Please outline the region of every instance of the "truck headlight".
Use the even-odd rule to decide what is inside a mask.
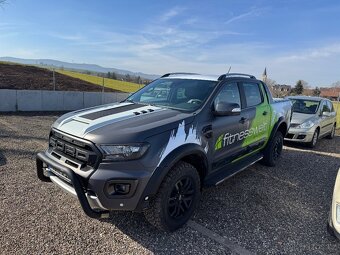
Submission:
[[[312,121],[310,120],[308,121],[307,121],[303,123],[296,127],[297,128],[310,128],[314,126],[316,124]]]
[[[143,143],[142,144],[138,144],[118,145],[101,145],[100,148],[102,149],[104,156],[104,160],[120,161],[137,159],[143,156],[149,147],[149,144]]]

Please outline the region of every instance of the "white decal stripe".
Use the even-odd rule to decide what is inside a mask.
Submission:
[[[84,132],[83,136],[92,131],[101,127],[121,121],[126,120],[132,118],[136,118],[144,116],[148,114],[150,114],[161,111],[166,109],[161,108],[153,106],[147,106],[149,105],[127,111],[110,115],[97,119],[91,122]],[[140,115],[136,115],[135,112],[140,112]],[[148,112],[146,113],[141,113],[141,111],[146,111]],[[147,111],[149,110],[149,109],[154,110],[151,112]]]
[[[80,117],[80,116],[100,111],[117,108],[133,104],[134,103],[128,102],[125,103],[115,103],[107,105],[105,105],[101,107],[95,107],[86,111],[82,111],[82,112],[75,115],[71,116],[68,118],[67,118],[60,123],[59,126],[60,127],[69,122],[73,120],[77,120],[78,117],[81,122],[90,123],[89,120]]]

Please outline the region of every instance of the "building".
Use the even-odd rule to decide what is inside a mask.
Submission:
[[[338,101],[340,96],[340,87],[335,87],[331,88],[321,88],[321,92],[320,96],[323,97],[327,98],[333,101]]]
[[[262,81],[266,83],[267,79],[267,73],[266,66],[262,75]]]
[[[290,95],[292,88],[292,86],[290,85],[282,84],[284,85],[277,84],[275,85],[274,85],[272,89],[273,95],[275,97],[282,97]]]

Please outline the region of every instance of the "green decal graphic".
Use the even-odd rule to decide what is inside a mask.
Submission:
[[[244,140],[241,147],[245,147],[255,142],[255,141],[260,139],[260,137],[264,137],[269,134],[268,133],[269,125],[269,120],[268,115],[263,115],[264,110],[269,112],[269,110],[267,109],[267,105],[261,105],[256,107],[256,112],[255,117],[253,120],[249,129],[254,130],[254,134],[252,135],[247,136]]]
[[[215,150],[218,150],[222,148],[222,146],[224,134],[223,134],[221,135],[220,135],[216,142],[215,146]]]

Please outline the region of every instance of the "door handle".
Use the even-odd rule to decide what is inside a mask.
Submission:
[[[263,113],[264,116],[268,114],[267,110],[266,112],[265,110]]]
[[[247,121],[248,121],[248,118],[242,117],[239,122],[243,124]]]

